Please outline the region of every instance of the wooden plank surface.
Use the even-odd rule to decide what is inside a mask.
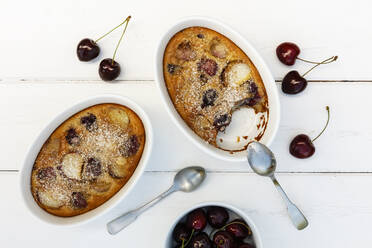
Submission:
[[[372,80],[371,60],[372,52],[369,48],[372,37],[370,26],[372,19],[370,12],[370,2],[365,0],[345,1],[332,1],[314,0],[310,2],[291,0],[271,1],[247,0],[239,0],[229,3],[225,1],[205,0],[190,0],[186,2],[137,0],[133,1],[112,0],[108,3],[99,0],[59,1],[40,0],[26,1],[2,0],[0,4],[0,21],[1,25],[0,48],[0,79],[14,78],[29,79],[98,79],[97,63],[84,64],[78,61],[75,54],[77,43],[84,37],[97,38],[119,23],[129,14],[133,17],[124,41],[119,50],[117,59],[124,69],[120,79],[133,80],[154,79],[153,68],[153,55],[158,41],[163,33],[174,23],[182,17],[194,15],[210,16],[221,20],[238,31],[253,44],[268,64],[276,79],[281,79],[289,68],[279,63],[275,55],[275,46],[284,41],[292,41],[298,43],[302,50],[301,57],[320,61],[333,55],[340,55],[339,61],[331,65],[324,66],[309,74],[308,78],[320,80],[332,79],[343,80]],[[100,59],[112,56],[115,47],[120,35],[120,30],[100,42],[102,53]],[[302,72],[309,68],[309,64],[298,62],[295,67]]]
[[[210,173],[201,188],[193,193],[175,193],[141,216],[138,220],[117,236],[110,236],[105,229],[105,224],[114,217],[135,207],[166,189],[171,182],[174,173],[156,173],[146,172],[125,201],[121,202],[115,210],[90,223],[79,227],[67,228],[45,225],[30,215],[21,202],[20,196],[17,192],[17,173],[4,173],[0,174],[0,189],[15,189],[2,191],[2,198],[7,200],[0,205],[0,243],[5,244],[9,247],[86,247],[162,247],[167,233],[175,218],[180,214],[199,202],[210,201],[223,201],[239,207],[251,217],[260,230],[265,248],[283,247],[288,248],[339,247],[367,247],[372,241],[372,235],[367,235],[372,217],[372,202],[370,197],[366,194],[372,186],[371,176],[356,174],[286,174],[278,175],[278,179],[291,197],[306,214],[310,223],[308,228],[300,232],[295,229],[290,222],[280,198],[270,180],[253,174],[231,173]]]
[[[0,150],[8,156],[0,156],[0,169],[16,170],[20,168],[28,148],[45,125],[56,115],[75,103],[85,98],[106,93],[112,93],[130,97],[144,107],[151,119],[155,135],[154,150],[147,168],[148,171],[174,171],[190,164],[200,164],[213,171],[251,171],[245,163],[229,163],[213,158],[196,148],[178,129],[170,119],[164,107],[154,83],[150,82],[124,82],[112,84],[100,83],[82,83],[74,82],[39,82],[17,83],[7,82],[0,84],[0,106],[5,106],[0,109],[0,138]],[[371,159],[367,155],[372,144],[372,128],[368,115],[372,100],[369,95],[372,89],[372,83],[320,83],[311,83],[305,92],[296,96],[280,95],[282,113],[279,131],[272,147],[278,158],[278,171],[287,172],[372,172]],[[305,160],[299,160],[292,157],[288,151],[290,140],[299,133],[305,133],[314,138],[324,126],[327,116],[325,109],[326,104],[331,107],[331,119],[329,127],[322,137],[316,141],[316,153],[312,158]],[[358,149],[353,148],[358,145]]]

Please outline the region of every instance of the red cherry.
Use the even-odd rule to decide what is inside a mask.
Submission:
[[[115,79],[120,75],[121,69],[119,63],[109,58],[105,58],[107,59],[102,60],[99,66],[99,74],[102,80],[107,81],[111,81]]]
[[[190,229],[194,229],[195,231],[199,231],[203,230],[206,226],[207,224],[207,220],[206,215],[203,209],[199,208],[194,210],[187,215],[186,224],[186,226]]]
[[[243,240],[245,238],[252,235],[252,233],[250,229],[246,223],[242,220],[238,219],[236,219],[234,220],[228,224],[226,226],[225,230],[234,236],[235,239]]]
[[[277,47],[276,52],[278,58],[283,64],[288,65],[292,65],[296,62],[295,61],[300,53],[300,49],[296,44],[289,42],[286,42],[282,43]]]
[[[80,41],[77,47],[77,55],[80,61],[88,61],[92,60],[98,56],[100,52],[100,48],[97,44],[98,41],[102,39],[122,25],[128,21],[128,17],[127,19],[117,26],[96,40],[91,40],[93,39],[86,38]]]
[[[288,72],[282,81],[282,91],[287,94],[297,94],[301,92],[306,88],[307,84],[307,80],[298,73],[299,72],[294,70],[289,72]]]
[[[308,136],[304,134],[300,134],[295,137],[290,144],[290,148],[289,149],[291,154],[296,157],[301,159],[311,157],[315,152],[315,147],[312,141]]]
[[[77,55],[80,61],[88,61],[92,60],[98,56],[100,52],[100,48],[99,47],[95,41],[91,39],[86,38],[82,40],[81,40],[78,45],[77,48]]]
[[[302,159],[311,157],[315,152],[315,147],[313,143],[315,140],[321,136],[327,127],[329,122],[330,117],[330,113],[329,108],[327,105],[326,108],[328,115],[327,121],[325,126],[318,136],[312,140],[310,139],[308,135],[304,134],[297,135],[291,142],[289,148],[289,152],[295,157]]]
[[[220,230],[221,231],[217,231],[213,236],[213,241],[215,245],[215,247],[220,248],[232,248],[236,247],[236,243],[234,239],[233,235],[226,231]]]
[[[307,85],[307,81],[304,77],[311,71],[318,66],[323,64],[327,64],[333,62],[337,60],[338,56],[333,56],[329,58],[319,63],[318,63],[306,72],[301,76],[298,71],[293,70],[287,73],[285,77],[283,78],[282,83],[282,91],[287,94],[297,94],[301,92],[305,89]]]

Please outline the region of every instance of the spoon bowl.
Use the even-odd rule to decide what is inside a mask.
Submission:
[[[248,153],[247,158],[250,165],[254,172],[262,176],[269,176],[273,175],[276,169],[276,160],[274,155],[270,149],[264,145],[258,142],[252,142],[248,147],[247,152],[248,150]]]
[[[190,192],[196,189],[204,180],[206,176],[206,173],[204,168],[197,166],[191,166],[193,167],[188,167],[181,170],[175,175],[173,185],[175,188],[177,190],[185,192]]]

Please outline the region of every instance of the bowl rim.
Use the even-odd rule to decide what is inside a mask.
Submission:
[[[19,182],[19,189],[22,196],[22,202],[32,215],[43,222],[51,225],[64,226],[75,226],[84,224],[94,220],[108,212],[121,202],[134,187],[145,170],[147,164],[152,151],[153,135],[152,125],[148,116],[141,106],[129,98],[120,95],[112,94],[99,94],[101,95],[92,96],[79,101],[67,107],[62,111],[57,114],[43,127],[29,147],[23,161],[18,178]],[[87,108],[96,105],[105,103],[112,103],[126,106],[136,113],[143,123],[146,137],[144,149],[142,153],[141,158],[134,172],[131,177],[125,185],[105,202],[96,208],[79,215],[71,217],[63,217],[52,215],[44,210],[37,204],[32,195],[31,190],[30,178],[33,165],[36,158],[42,146],[54,130],[59,127],[62,123],[75,114]]]
[[[185,28],[195,26],[200,26],[210,28],[224,35],[235,43],[238,47],[244,51],[254,64],[262,78],[269,100],[274,103],[268,106],[270,107],[268,127],[271,126],[271,134],[263,144],[270,146],[278,131],[280,120],[280,103],[278,90],[273,77],[266,63],[256,50],[246,38],[229,26],[213,18],[201,16],[189,16],[181,19],[177,22],[171,25],[158,41],[154,58],[155,80],[163,103],[166,107],[166,109],[172,120],[181,132],[186,136],[199,148],[208,154],[219,159],[232,162],[241,162],[246,161],[246,151],[240,152],[233,155],[216,148],[205,141],[193,132],[181,118],[170,99],[165,83],[163,75],[163,62],[164,50],[170,39],[179,31]]]
[[[261,235],[259,230],[251,218],[245,212],[234,205],[227,203],[223,201],[204,201],[206,202],[201,202],[193,205],[192,207],[188,207],[187,210],[182,210],[182,213],[178,214],[169,231],[167,234],[165,241],[164,247],[167,248],[169,247],[167,246],[172,238],[172,233],[175,227],[180,220],[188,213],[198,208],[201,208],[211,206],[218,206],[226,208],[234,212],[244,219],[247,223],[249,227],[250,227],[253,234],[255,245],[256,248],[263,248]]]

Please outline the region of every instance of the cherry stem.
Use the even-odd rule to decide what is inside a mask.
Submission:
[[[185,241],[183,238],[182,243],[182,244],[181,248],[182,248],[186,247],[191,240],[194,233],[195,229],[192,229],[192,232],[189,238],[185,244],[184,241]]]
[[[329,106],[326,106],[326,111],[327,109],[328,116],[326,124],[323,129],[318,135],[319,136],[317,136],[311,141],[313,142],[321,136],[326,129],[329,123],[330,117],[330,113]]]
[[[227,227],[233,224],[240,224],[247,228],[248,232],[252,232],[250,231],[250,227],[244,223],[239,221],[233,221],[235,222],[231,222],[222,227],[221,228],[210,233],[209,237],[211,238],[213,236],[211,235],[219,231],[223,230]]]
[[[123,31],[121,36],[115,49],[112,61],[112,64],[114,64],[114,60],[119,46],[126,31],[129,21],[131,17],[132,16],[128,16],[126,20],[126,24]]]
[[[129,20],[130,16],[128,17],[121,23],[117,26],[112,29],[108,32],[96,40],[95,39],[95,43],[96,43],[100,40],[102,39],[115,30],[121,26]]]
[[[309,70],[302,75],[302,77],[303,77],[309,73],[311,71],[318,66],[323,64],[327,64],[333,62],[337,60],[338,56],[333,56],[319,63],[314,66]]]
[[[322,62],[316,62],[304,59],[297,57],[297,59],[307,63],[315,64],[319,64]],[[327,64],[332,62],[334,61],[328,61],[330,62],[321,63],[323,64]]]

